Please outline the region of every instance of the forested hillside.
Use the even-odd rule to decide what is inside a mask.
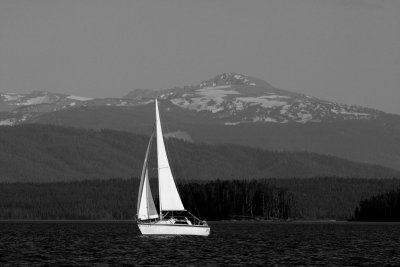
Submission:
[[[194,142],[202,142],[210,144],[225,144],[229,143],[270,150],[303,151],[332,155],[350,160],[378,164],[400,170],[400,116],[386,114],[383,120],[347,120],[331,122],[287,123],[245,123],[234,125],[226,125],[217,120],[209,119],[205,111],[199,112],[182,109],[168,102],[159,103],[163,126],[170,132],[184,131]],[[123,130],[138,134],[150,134],[154,120],[154,104],[129,107],[81,107],[48,113],[34,119],[30,122],[83,128]],[[277,112],[272,114],[278,115],[281,113]]]
[[[56,126],[29,124],[11,127],[4,126],[0,128],[0,182],[29,182],[68,181],[90,179],[108,179],[112,177],[138,177],[141,171],[145,150],[149,137],[130,133],[110,130],[88,130]],[[375,165],[357,163],[331,156],[300,152],[278,152],[244,147],[236,145],[221,145],[215,146],[185,142],[170,138],[166,142],[171,164],[177,180],[223,180],[264,178],[275,177],[279,178],[328,176],[378,178],[400,177],[399,172],[392,169]],[[150,165],[155,167],[155,146],[150,161]],[[152,169],[149,175],[154,176],[156,171]]]
[[[352,179],[320,177],[309,179],[265,179],[257,180],[209,181],[187,182],[178,183],[178,189],[185,207],[196,215],[212,220],[227,219],[257,218],[261,219],[305,219],[309,220],[328,219],[344,220],[352,218],[355,209],[361,200],[396,189],[400,188],[400,179]],[[0,183],[0,219],[134,219],[136,212],[136,205],[139,179],[112,179],[102,180],[48,183]],[[158,205],[157,185],[155,180],[150,180],[156,205]],[[361,205],[361,211],[364,212],[366,205]]]

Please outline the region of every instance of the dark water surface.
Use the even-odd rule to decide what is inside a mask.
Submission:
[[[279,223],[253,222],[219,222],[211,223],[211,235],[207,237],[149,237],[141,236],[134,222],[54,222],[0,222],[0,266],[112,266],[177,265],[193,266],[244,265],[283,266],[291,265],[372,266],[400,266],[400,224],[378,223]]]

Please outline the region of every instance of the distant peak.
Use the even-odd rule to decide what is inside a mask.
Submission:
[[[252,78],[246,75],[233,72],[229,72],[227,73],[223,73],[218,75],[211,79],[204,81],[198,86],[203,87],[212,87],[224,85],[245,85],[256,86],[257,84]]]
[[[248,76],[246,75],[233,72],[229,72],[227,73],[223,73],[219,75],[216,77],[220,76],[221,79],[228,79],[232,78],[237,79],[243,79],[243,78]]]
[[[237,80],[248,80],[248,76],[246,75],[233,72],[228,72],[230,73],[224,73],[217,75],[214,79],[224,80],[228,81]]]

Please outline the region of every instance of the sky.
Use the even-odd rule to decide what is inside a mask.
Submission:
[[[21,93],[36,90],[43,90],[90,97],[121,97],[134,89],[168,89],[176,86],[193,85],[225,72],[235,72],[261,78],[277,88],[297,92],[332,101],[369,107],[400,115],[400,1],[396,0],[227,0],[145,0],[141,1],[129,0],[0,0],[0,91]]]

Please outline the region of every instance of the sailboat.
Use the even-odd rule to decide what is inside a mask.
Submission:
[[[175,183],[167,155],[164,141],[159,112],[157,98],[155,104],[156,117],[155,122],[155,129],[150,137],[145,156],[141,177],[138,196],[137,213],[137,224],[140,230],[143,235],[185,235],[208,236],[210,233],[210,228],[206,221],[201,220],[186,210],[182,202]],[[159,212],[157,212],[150,188],[148,167],[149,161],[149,156],[154,136],[157,141],[158,182],[159,202]]]

